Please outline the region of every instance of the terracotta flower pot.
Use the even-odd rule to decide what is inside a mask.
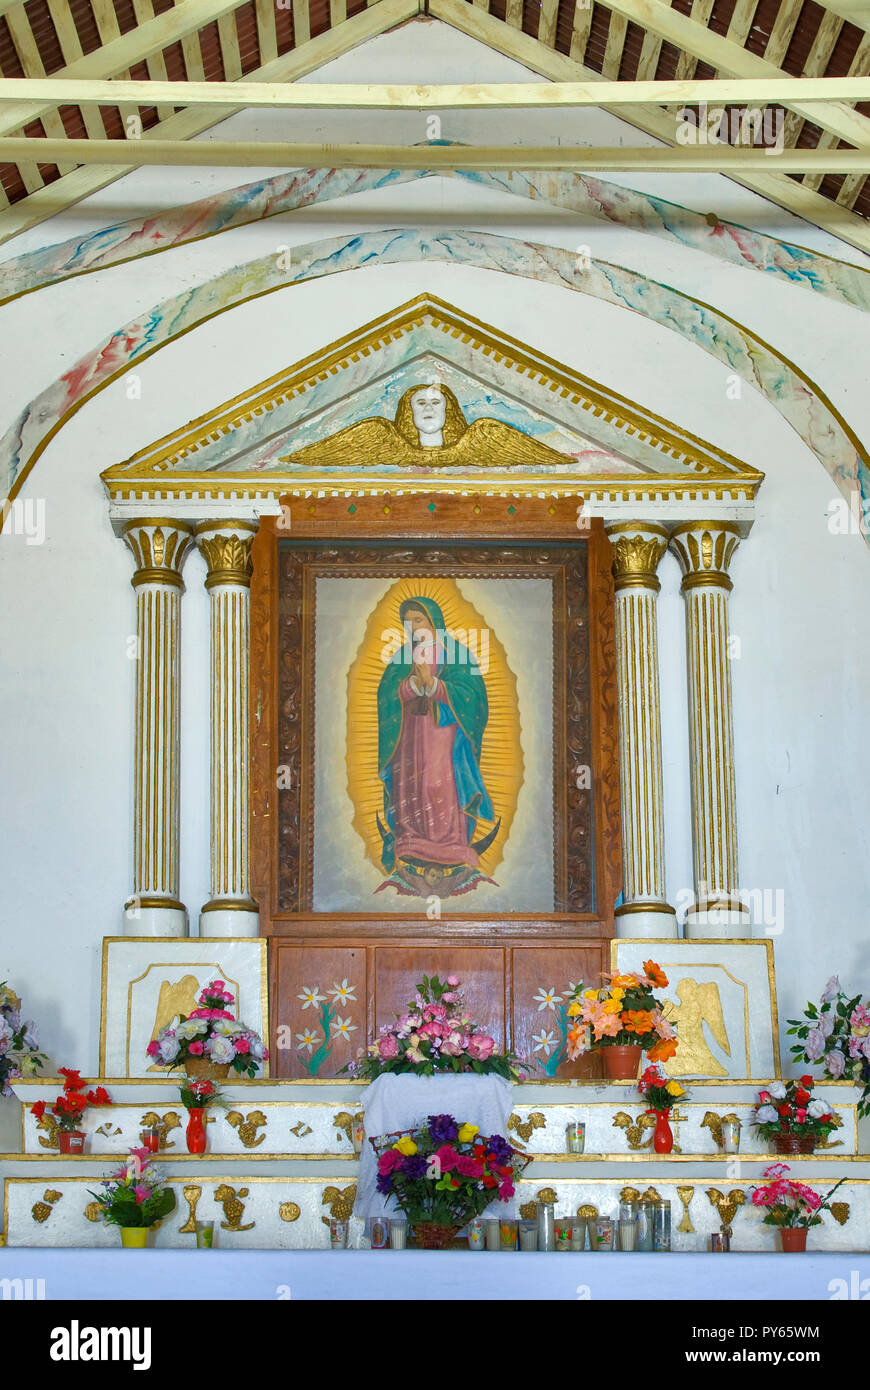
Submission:
[[[430,1222],[415,1223],[413,1229],[417,1248],[434,1249],[446,1249],[451,1245],[461,1227],[457,1225],[440,1225]]]
[[[59,1130],[58,1135],[59,1153],[68,1155],[75,1154],[82,1154],[84,1149],[85,1134],[81,1131],[71,1131]]]
[[[639,1045],[609,1045],[601,1049],[608,1077],[613,1080],[634,1080],[638,1075],[643,1048]]]
[[[781,1241],[781,1248],[784,1253],[806,1252],[808,1227],[782,1227],[779,1232]]]
[[[810,1154],[814,1152],[816,1145],[816,1136],[811,1134],[806,1136],[792,1133],[782,1133],[774,1137],[774,1146],[775,1152],[781,1155]]]
[[[122,1247],[133,1249],[141,1249],[146,1248],[148,1236],[149,1228],[145,1227],[120,1227],[121,1235]]]
[[[228,1075],[231,1064],[215,1064],[207,1057],[188,1057],[185,1063],[186,1074],[191,1077],[215,1080],[224,1080]]]

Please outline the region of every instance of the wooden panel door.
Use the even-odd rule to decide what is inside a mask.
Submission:
[[[494,1038],[497,1051],[503,1051],[506,1043],[504,1026],[506,989],[505,972],[505,950],[497,947],[442,946],[438,947],[377,947],[375,953],[375,1033],[383,1025],[392,1021],[395,1014],[403,1012],[408,1001],[414,997],[416,984],[425,975],[438,974],[443,981],[452,973],[460,977],[465,1002],[474,1021]]]
[[[537,1063],[530,1080],[588,1078],[598,1073],[600,1060],[593,1055],[574,1063],[563,1059],[555,1072],[553,1066],[564,1040],[560,1005],[570,994],[568,986],[583,981],[588,989],[600,986],[603,954],[601,945],[585,943],[574,947],[539,945],[517,948],[512,953],[512,992],[511,1007],[514,1050],[519,1056]]]
[[[282,944],[272,957],[274,1035],[276,1044],[274,1075],[291,1079],[335,1077],[366,1043],[367,1022],[366,953],[363,947]]]

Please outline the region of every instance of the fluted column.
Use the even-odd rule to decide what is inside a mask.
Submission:
[[[124,529],[124,538],[138,565],[132,580],[137,602],[137,663],[134,766],[134,842],[133,893],[125,909],[125,928],[128,934],[179,937],[187,936],[187,911],[179,899],[179,775],[180,633],[181,567],[191,544],[192,528],[180,521],[148,518],[129,522]]]
[[[209,901],[203,906],[200,927],[201,936],[257,936],[259,928],[258,907],[249,894],[249,725],[248,721],[250,584],[252,568],[251,549],[257,527],[255,522],[229,520],[198,525],[194,534],[208,566],[206,585],[210,595],[211,625],[211,885]]]
[[[728,596],[733,586],[727,569],[739,543],[739,529],[729,522],[699,522],[682,524],[671,533],[671,547],[683,569],[682,590],[685,599],[695,900],[686,917],[686,936],[732,936],[745,934],[750,916],[737,897],[739,885],[728,617]]]
[[[677,937],[676,912],[666,901],[664,858],[663,798],[657,626],[658,565],[668,546],[668,532],[656,523],[618,522],[605,527],[612,544],[616,607],[616,632],[623,853],[623,902],[615,911],[617,936]]]

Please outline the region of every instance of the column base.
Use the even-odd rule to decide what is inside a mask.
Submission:
[[[211,901],[203,906],[200,916],[200,937],[213,938],[246,937],[255,938],[259,936],[259,913],[258,904],[252,900],[217,900]]]
[[[684,924],[685,935],[687,939],[744,937],[752,935],[751,914],[738,897],[722,893],[719,897],[706,899],[688,910]]]
[[[184,938],[189,936],[188,914],[183,904],[170,902],[162,903],[155,899],[138,901],[134,898],[125,904],[123,926],[123,934],[129,936]]]
[[[677,922],[674,908],[665,902],[649,901],[637,901],[623,904],[614,910],[616,938],[678,938]]]

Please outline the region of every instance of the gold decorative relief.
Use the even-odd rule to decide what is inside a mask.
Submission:
[[[844,1226],[848,1220],[850,1215],[850,1204],[845,1202],[835,1202],[830,1205],[831,1214],[840,1226]]]
[[[615,534],[618,528],[608,529],[613,551],[612,571],[617,590],[633,587],[642,587],[658,592],[660,585],[656,573],[661,559],[667,548],[667,534],[664,530],[647,524],[637,528],[648,534]],[[660,532],[660,534],[648,535],[650,531]]]
[[[679,979],[675,987],[680,1004],[666,999],[663,1004],[667,1018],[676,1029],[679,1039],[678,1055],[668,1061],[663,1068],[670,1077],[683,1076],[726,1077],[729,1071],[713,1055],[707,1043],[704,1030],[705,1022],[716,1042],[727,1055],[731,1056],[731,1045],[725,1023],[719,987],[715,981],[699,982],[691,978]]]
[[[578,1206],[576,1214],[579,1219],[596,1220],[599,1215],[599,1211],[597,1207],[589,1203]]]
[[[54,1205],[62,1198],[62,1193],[52,1189],[45,1189],[42,1201],[35,1203],[31,1208],[33,1220],[40,1224],[44,1223],[50,1215]]]
[[[722,1129],[724,1117],[713,1111],[706,1111],[701,1123],[701,1128],[708,1128],[710,1132],[717,1149],[722,1149],[724,1144],[723,1131]]]
[[[38,1135],[38,1142],[41,1148],[48,1150],[59,1150],[58,1132],[59,1128],[57,1121],[53,1115],[45,1113],[41,1119],[37,1120],[36,1125],[37,1129],[46,1132],[47,1138],[42,1135]]]
[[[339,1134],[343,1133],[349,1143],[352,1143],[352,1134],[354,1118],[349,1111],[341,1111],[334,1116],[332,1122]]]
[[[829,1150],[834,1148],[843,1146],[843,1141],[839,1139],[833,1140],[829,1134],[824,1137],[819,1136],[816,1140],[816,1149],[824,1149]],[[835,1113],[831,1115],[830,1119],[835,1129],[843,1128],[843,1118]]]
[[[245,1118],[242,1113],[236,1110],[230,1110],[226,1116],[227,1122],[236,1130],[243,1145],[247,1150],[256,1147],[266,1138],[265,1134],[258,1134],[258,1130],[266,1126],[267,1122],[266,1118],[262,1111],[254,1110]]]
[[[207,562],[208,575],[204,585],[208,589],[220,584],[231,584],[249,586],[253,569],[251,551],[256,525],[249,521],[204,522],[195,530],[196,541]]]
[[[686,1233],[695,1233],[695,1228],[692,1223],[690,1215],[690,1207],[695,1191],[694,1186],[682,1185],[676,1188],[679,1199],[683,1207],[683,1216],[676,1230]]]
[[[653,1130],[656,1122],[654,1116],[642,1113],[635,1122],[626,1111],[619,1111],[613,1118],[612,1125],[624,1131],[630,1149],[635,1151],[652,1148],[653,1136],[651,1131],[645,1139],[645,1132]]]
[[[122,1133],[121,1127],[116,1126],[112,1126],[110,1122],[107,1122],[97,1128],[95,1132],[96,1134],[107,1138],[116,1136]]]
[[[170,1141],[168,1137],[173,1130],[181,1128],[182,1123],[178,1113],[172,1109],[161,1116],[158,1112],[152,1110],[145,1113],[141,1118],[140,1124],[142,1128],[155,1128],[159,1130],[158,1149],[162,1151],[176,1147],[174,1141]]]
[[[731,1225],[739,1209],[746,1201],[746,1192],[741,1189],[733,1189],[727,1196],[717,1189],[711,1188],[706,1190],[706,1194],[710,1203],[719,1214],[721,1224],[720,1229],[722,1234],[730,1236],[732,1234]]]
[[[517,1134],[522,1141],[527,1143],[534,1131],[546,1127],[546,1118],[542,1112],[531,1112],[526,1121],[521,1121],[516,1113],[511,1115],[507,1126],[508,1134],[512,1131]]]
[[[291,1127],[289,1132],[298,1138],[303,1138],[312,1133],[313,1131],[311,1127],[307,1125],[304,1121],[300,1120],[295,1126]]]
[[[519,1212],[521,1219],[527,1221],[536,1219],[538,1210],[538,1203],[535,1201],[530,1201],[520,1205]]]
[[[621,1202],[639,1202],[641,1198],[640,1191],[632,1186],[627,1186],[620,1190],[619,1198]]]
[[[279,1206],[279,1215],[281,1220],[287,1222],[293,1222],[299,1219],[301,1212],[301,1208],[296,1202],[290,1201],[284,1201]]]
[[[213,1199],[222,1205],[226,1220],[220,1223],[221,1229],[232,1231],[244,1231],[252,1229],[256,1223],[252,1222],[245,1225],[241,1224],[244,1213],[244,1202],[240,1199],[249,1196],[249,1189],[245,1187],[240,1188],[237,1194],[235,1189],[227,1184],[221,1184],[216,1189],[213,1195]]]
[[[689,1120],[689,1116],[681,1113],[678,1105],[675,1105],[671,1110],[669,1118],[674,1140],[672,1150],[676,1154],[682,1154],[682,1149],[679,1141],[680,1133],[680,1126]]]
[[[343,1221],[350,1220],[356,1195],[357,1185],[353,1183],[340,1190],[332,1184],[324,1189],[321,1199],[321,1204],[328,1207],[332,1219]],[[322,1221],[327,1225],[329,1218],[322,1217]]]
[[[195,1234],[196,1228],[196,1210],[202,1195],[202,1187],[198,1185],[185,1185],[183,1189],[183,1195],[188,1204],[188,1216],[186,1222],[179,1229],[179,1233],[186,1233]]]
[[[556,1190],[550,1187],[545,1187],[537,1191],[537,1199],[540,1204],[545,1205],[555,1205],[558,1201],[558,1196]]]
[[[97,1201],[90,1201],[84,1209],[84,1215],[87,1220],[94,1223],[100,1222],[102,1218],[102,1209]]]

